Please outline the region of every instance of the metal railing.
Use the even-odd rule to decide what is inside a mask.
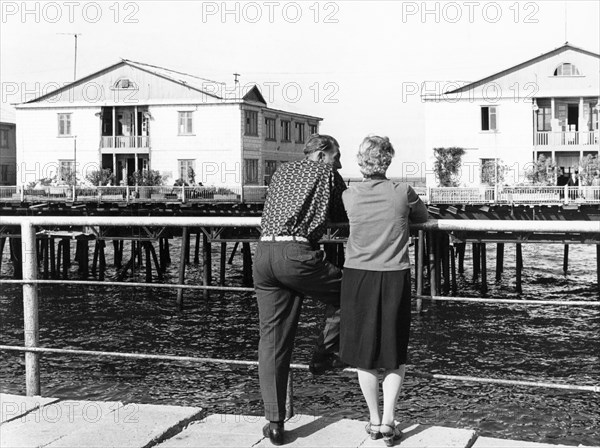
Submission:
[[[24,329],[24,346],[0,345],[0,350],[25,352],[26,384],[27,395],[40,395],[40,354],[45,353],[59,353],[75,355],[108,356],[142,359],[154,359],[247,365],[256,365],[257,361],[232,360],[164,355],[59,349],[39,346],[39,331],[38,284],[108,285],[116,282],[59,281],[37,280],[36,226],[122,226],[219,227],[256,227],[260,225],[260,217],[159,217],[37,216],[33,217],[9,216],[3,218],[3,225],[17,225],[21,226],[23,280],[2,280],[0,283],[19,283],[23,285]],[[419,230],[418,279],[423,271],[423,232],[477,231],[482,232],[568,232],[598,234],[598,223],[585,221],[491,221],[469,220],[439,220],[413,226],[413,230]],[[600,393],[600,385],[575,385],[504,379],[411,372],[414,376],[427,378],[511,385],[520,385],[595,392]],[[222,291],[252,291],[252,288],[198,286],[194,285],[135,283],[118,283],[125,287],[145,287],[210,289]],[[600,305],[600,302],[590,301],[557,302],[551,301],[522,301],[523,305]],[[471,301],[476,299],[464,298],[436,297],[432,286],[430,300],[441,300]],[[490,303],[502,303],[508,300],[478,299]],[[306,365],[292,365],[293,368],[307,369]],[[287,395],[291,399],[291,378]],[[422,285],[417,284],[418,295]]]
[[[433,204],[535,204],[555,205],[575,203],[586,203],[595,204],[600,203],[600,186],[563,186],[520,186],[508,187],[454,187],[430,188],[427,198],[428,203]]]
[[[536,146],[553,146],[596,145],[600,143],[598,131],[564,131],[560,132],[542,131],[537,131],[535,139]]]

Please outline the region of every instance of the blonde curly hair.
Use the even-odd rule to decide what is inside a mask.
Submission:
[[[363,141],[359,147],[357,158],[361,173],[366,177],[370,177],[374,175],[385,175],[386,172],[395,154],[395,150],[387,137],[373,136],[367,136]]]

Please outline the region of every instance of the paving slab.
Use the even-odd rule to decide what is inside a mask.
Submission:
[[[104,423],[112,423],[114,419],[113,411],[123,406],[121,402],[102,402],[65,400],[47,404],[29,413],[23,417],[0,425],[0,447],[20,448],[25,447],[36,447],[48,445],[60,439],[73,432],[78,432],[90,427]],[[98,446],[98,439],[95,444]]]
[[[128,404],[114,410],[110,417],[97,424],[86,426],[59,439],[47,445],[48,448],[69,447],[77,448],[90,447],[98,447],[99,445],[109,447],[143,447],[157,442],[178,433],[183,427],[196,418],[200,418],[203,411],[202,408],[159,405],[137,404]]]
[[[286,446],[295,447],[338,447],[343,448],[358,447],[362,445],[368,437],[364,429],[364,424],[359,421],[337,418],[332,418],[304,415],[298,415],[286,422],[286,431],[285,438]],[[264,438],[256,447],[271,447],[272,445],[268,439]]]
[[[423,425],[419,425],[410,429],[404,430],[404,438],[396,444],[404,448],[470,448],[477,436],[474,430]]]
[[[263,439],[262,432],[262,428],[266,422],[265,417],[225,414],[212,414],[201,420],[192,422],[181,432],[157,445],[158,448],[237,447],[243,448],[254,446]]]
[[[484,437],[479,437],[475,442],[472,448],[573,448],[573,446],[550,444],[534,442],[521,441]]]
[[[0,424],[18,418],[35,409],[47,404],[53,403],[59,400],[58,398],[54,398],[37,396],[24,396],[0,393]]]

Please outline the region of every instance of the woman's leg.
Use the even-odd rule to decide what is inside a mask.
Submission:
[[[398,369],[392,370],[388,370],[384,373],[383,382],[383,394],[384,398],[383,415],[381,422],[386,425],[394,426],[395,414],[395,408],[400,392],[405,373],[405,365],[401,365]]]
[[[368,370],[357,368],[359,383],[363,394],[367,403],[370,415],[370,422],[375,425],[379,425],[381,422],[381,418],[378,405],[379,403],[379,382],[377,372],[377,370]]]

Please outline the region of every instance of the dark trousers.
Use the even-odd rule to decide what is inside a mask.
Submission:
[[[294,242],[258,242],[253,268],[254,282],[258,302],[260,331],[259,354],[259,376],[261,391],[265,407],[265,418],[271,421],[283,421],[285,417],[286,391],[292,352],[303,297],[315,298],[327,304],[325,329],[318,339],[316,351],[323,353],[337,353],[339,349],[339,308],[342,271],[338,268],[325,260],[323,251],[313,249],[308,243]]]

